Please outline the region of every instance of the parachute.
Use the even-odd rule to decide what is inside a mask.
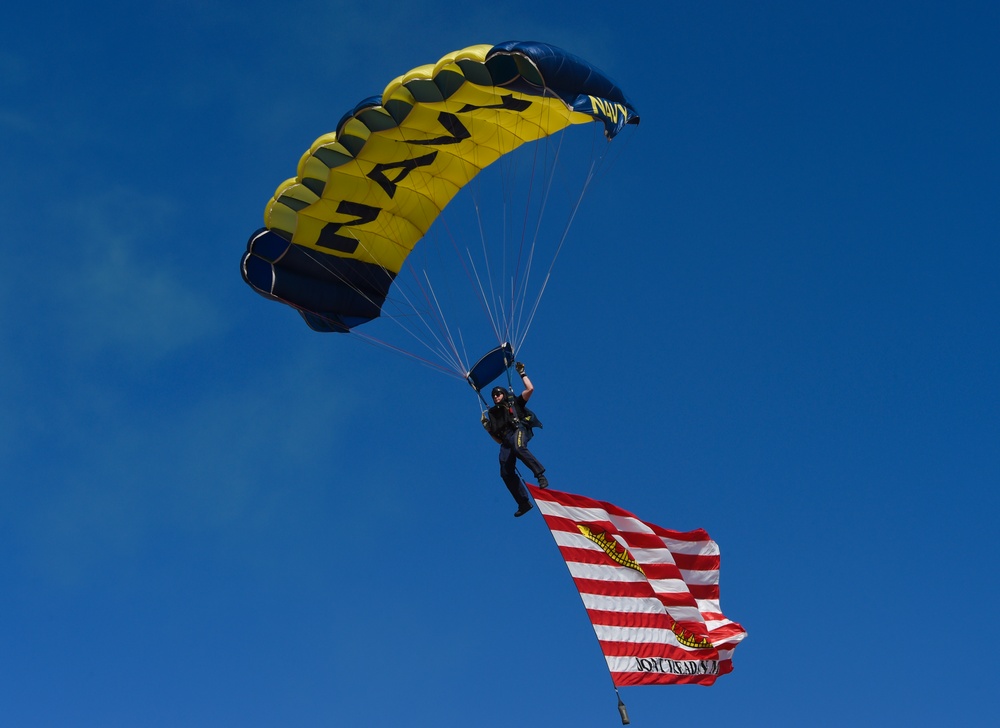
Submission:
[[[598,122],[609,140],[640,117],[616,84],[586,61],[545,43],[511,41],[494,46],[475,45],[446,55],[435,64],[417,67],[392,81],[381,95],[363,100],[341,118],[334,131],[317,139],[299,162],[296,177],[282,182],[265,208],[264,227],[251,234],[241,265],[243,280],[261,295],[295,308],[315,331],[347,333],[383,315],[389,293],[408,257],[452,198],[487,166],[525,144],[553,135],[570,126]],[[451,369],[469,380],[470,369],[457,357]],[[499,346],[511,338],[504,326],[495,326]],[[456,350],[454,342],[442,348]]]

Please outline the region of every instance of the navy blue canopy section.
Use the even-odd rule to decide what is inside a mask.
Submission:
[[[476,391],[480,391],[502,375],[514,364],[514,354],[511,344],[505,343],[484,355],[472,368],[468,373],[466,378]]]
[[[395,276],[384,268],[358,260],[330,255],[293,244],[282,236],[262,227],[250,236],[242,263],[243,278],[256,291],[267,298],[291,305],[297,308],[310,328],[322,332],[345,332],[378,316]]]
[[[619,86],[591,63],[560,48],[539,41],[507,41],[494,46],[487,55],[487,65],[495,76],[504,77],[504,73],[498,64],[505,62],[512,64],[516,69],[504,83],[505,87],[525,93],[547,96],[557,96],[574,110],[592,115],[604,123],[607,136],[611,138],[618,134],[626,124],[638,125],[640,117]]]

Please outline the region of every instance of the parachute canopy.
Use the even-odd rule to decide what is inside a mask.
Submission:
[[[263,227],[251,235],[241,264],[244,280],[261,295],[297,308],[311,329],[344,333],[379,316],[389,291],[406,258],[453,196],[485,167],[523,144],[555,133],[572,124],[600,122],[608,139],[640,118],[616,84],[588,62],[545,43],[513,41],[494,46],[476,45],[451,53],[434,64],[418,67],[392,81],[380,97],[367,98],[344,115],[333,132],[320,137],[300,160],[296,177],[282,183],[266,207]]]

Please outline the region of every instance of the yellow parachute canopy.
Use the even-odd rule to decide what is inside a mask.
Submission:
[[[390,82],[380,97],[368,98],[346,114],[333,132],[320,137],[300,159],[296,177],[281,183],[264,211],[265,227],[251,235],[242,263],[243,279],[261,294],[297,308],[312,328],[323,331],[346,331],[379,315],[384,298],[407,256],[455,194],[487,166],[523,144],[556,133],[569,125],[601,121],[609,139],[639,118],[619,88],[591,64],[552,46],[531,42],[509,42],[495,46],[475,45],[446,55],[435,64],[416,68]]]

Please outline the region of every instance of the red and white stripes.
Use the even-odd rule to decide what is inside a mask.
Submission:
[[[741,626],[723,616],[719,603],[719,548],[703,529],[686,532],[671,531],[646,522],[614,505],[581,496],[528,486],[565,560],[592,623],[616,686],[651,684],[690,683],[711,685],[718,676],[732,671],[732,652],[746,634]]]

